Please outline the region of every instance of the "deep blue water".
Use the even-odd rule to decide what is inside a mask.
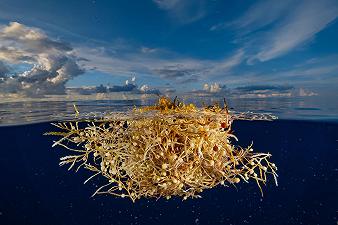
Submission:
[[[105,195],[90,197],[96,188],[93,182],[82,184],[90,174],[82,170],[77,173],[58,166],[59,158],[68,153],[62,148],[51,148],[53,137],[42,136],[43,133],[54,129],[49,123],[44,123],[28,125],[0,127],[1,152],[0,157],[1,182],[0,193],[0,224],[12,225],[19,224],[81,224],[162,224],[269,224],[273,225],[284,224],[337,224],[338,218],[338,123],[279,120],[273,122],[261,121],[235,121],[233,128],[241,146],[249,145],[253,139],[255,151],[269,152],[273,155],[272,159],[278,167],[279,180],[279,186],[275,187],[272,176],[264,189],[263,199],[255,182],[248,184],[241,183],[235,187],[221,187],[204,191],[201,199],[190,199],[184,202],[179,199],[163,200],[144,199],[133,203],[127,199],[120,199]]]

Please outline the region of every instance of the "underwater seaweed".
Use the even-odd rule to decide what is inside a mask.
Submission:
[[[60,140],[54,141],[53,146],[61,146],[75,153],[61,158],[60,165],[69,165],[69,169],[76,168],[76,172],[82,167],[95,173],[84,182],[86,183],[98,174],[106,178],[107,183],[96,190],[93,195],[105,193],[124,198],[129,197],[133,202],[138,199],[153,197],[157,198],[164,197],[168,199],[174,196],[181,196],[184,200],[190,197],[200,197],[202,191],[219,185],[236,184],[242,181],[247,182],[254,179],[263,195],[261,185],[266,183],[268,174],[272,175],[277,186],[277,166],[269,161],[271,154],[267,153],[255,153],[251,145],[245,148],[233,145],[232,140],[238,140],[231,132],[231,125],[234,119],[245,119],[245,114],[238,114],[234,116],[229,113],[227,106],[221,107],[217,104],[208,107],[198,108],[192,104],[185,104],[162,96],[156,105],[136,108],[127,113],[113,113],[101,118],[76,119],[52,124],[61,130],[45,134],[59,136]],[[262,117],[252,116],[251,119],[274,119],[268,116]],[[80,116],[77,108],[76,109],[76,116]]]

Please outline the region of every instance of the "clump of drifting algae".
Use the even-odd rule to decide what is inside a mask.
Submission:
[[[191,104],[187,105],[161,97],[157,105],[137,108],[128,114],[116,114],[115,116],[98,119],[88,119],[84,121],[74,121],[54,123],[52,124],[62,130],[58,132],[49,132],[48,135],[57,135],[62,137],[52,146],[61,146],[75,153],[61,158],[60,165],[70,165],[69,168],[84,168],[94,172],[93,176],[87,179],[85,183],[95,176],[101,175],[107,179],[107,184],[99,188],[94,194],[105,193],[124,198],[128,197],[133,201],[141,198],[164,197],[168,199],[172,196],[180,196],[184,199],[191,197],[200,197],[201,191],[220,185],[235,184],[243,182],[255,181],[262,192],[261,185],[266,183],[268,173],[273,176],[277,185],[276,173],[277,167],[269,161],[270,153],[254,153],[251,145],[246,148],[238,147],[232,144],[233,139],[237,140],[231,132],[231,126],[233,119],[226,106],[222,108],[217,105],[200,109]]]

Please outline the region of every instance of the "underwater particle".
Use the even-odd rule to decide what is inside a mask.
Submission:
[[[271,154],[267,153],[255,153],[251,146],[244,148],[233,145],[231,140],[238,140],[231,132],[231,124],[236,117],[230,114],[226,105],[222,108],[218,105],[199,108],[192,104],[185,104],[162,96],[156,105],[138,108],[134,108],[131,112],[122,114],[115,113],[99,118],[80,119],[78,112],[76,120],[54,123],[52,124],[62,131],[45,133],[49,135],[54,135],[62,137],[54,142],[53,146],[62,146],[75,154],[60,158],[60,165],[69,165],[69,169],[76,167],[76,171],[82,168],[92,171],[94,174],[85,181],[85,183],[98,175],[102,176],[107,180],[106,184],[97,189],[94,195],[104,193],[123,198],[127,197],[134,201],[141,198],[158,198],[162,197],[169,199],[174,196],[180,196],[183,200],[199,197],[203,190],[212,188],[218,185],[235,184],[254,180],[263,194],[261,185],[266,183],[268,173],[273,176],[277,186],[277,166],[269,161]],[[242,114],[238,114],[240,119],[246,117]]]

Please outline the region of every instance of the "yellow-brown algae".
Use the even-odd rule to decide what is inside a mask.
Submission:
[[[215,105],[211,107],[198,108],[192,104],[185,104],[162,97],[156,105],[152,106],[136,108],[127,115],[117,115],[112,117],[79,121],[52,123],[62,131],[46,133],[61,136],[59,140],[54,142],[53,146],[61,146],[75,153],[61,158],[60,165],[69,165],[69,169],[74,167],[87,169],[95,173],[86,182],[97,175],[101,175],[107,179],[107,184],[99,188],[94,194],[105,193],[124,198],[128,197],[133,201],[140,198],[161,197],[168,199],[174,196],[181,196],[184,200],[190,197],[200,197],[201,191],[220,185],[233,184],[255,180],[262,193],[261,185],[266,183],[268,173],[273,176],[277,186],[277,167],[268,160],[272,156],[268,153],[254,153],[251,146],[244,148],[238,147],[232,144],[232,140],[237,138],[231,132],[231,126],[233,119],[226,108]],[[84,128],[78,127],[81,122],[85,124]]]

